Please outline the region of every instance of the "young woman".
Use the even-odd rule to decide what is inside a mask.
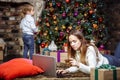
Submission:
[[[96,46],[93,44],[87,41],[86,40],[83,35],[79,30],[73,30],[69,33],[68,40],[68,57],[70,61],[69,61],[71,65],[72,66],[64,70],[57,70],[57,74],[73,73],[79,71],[81,71],[88,74],[90,73],[91,68],[93,68],[101,66],[103,64],[108,64],[116,66],[120,66],[120,60],[114,56],[106,55],[105,56],[101,54],[100,53]],[[119,55],[120,57],[120,52]]]
[[[30,54],[29,58],[32,59],[32,56],[34,52],[34,36],[33,38],[34,32],[35,34],[38,30],[38,29],[35,24],[33,16],[34,14],[34,9],[33,5],[29,4],[24,4],[22,7],[22,13],[21,13],[23,17],[22,21],[21,19],[20,28],[22,29],[23,35],[24,50],[23,55],[24,58],[28,58],[28,50],[29,52],[29,56]]]

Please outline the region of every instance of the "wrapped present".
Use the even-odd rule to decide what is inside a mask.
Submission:
[[[107,65],[102,65],[102,67],[98,68],[94,69],[96,68],[92,69],[91,68],[90,80],[120,80],[120,76],[117,74],[120,74],[120,67],[117,67],[117,68],[113,66]]]
[[[0,39],[0,51],[3,50],[4,50],[6,44],[4,40],[1,38]]]
[[[3,60],[3,51],[0,51],[0,60]]]
[[[5,45],[6,44],[2,38],[0,38],[0,60],[3,60],[4,51]]]
[[[50,56],[52,56],[56,58],[57,62],[61,62],[65,63],[65,61],[67,58],[67,53],[63,50],[59,50],[56,52],[50,52]]]
[[[50,50],[48,48],[44,48],[42,51],[42,55],[48,55],[49,57],[50,53]]]

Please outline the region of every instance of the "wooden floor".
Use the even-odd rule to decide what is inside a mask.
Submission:
[[[14,80],[90,80],[90,78],[88,77],[75,77],[73,78],[18,78]]]
[[[38,75],[34,76],[21,78],[17,78],[13,80],[90,80],[90,77],[85,76],[77,77],[72,76],[74,77],[71,76],[67,76],[62,78],[50,77],[42,75]]]

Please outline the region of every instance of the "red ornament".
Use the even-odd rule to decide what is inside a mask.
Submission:
[[[79,7],[79,3],[77,1],[75,4],[75,7]]]
[[[61,3],[59,1],[57,4],[58,7],[61,7]]]
[[[100,50],[104,50],[104,45],[102,43],[98,49]]]
[[[66,3],[70,3],[70,0],[66,0]]]
[[[40,47],[41,45],[41,48],[45,48],[45,43],[41,43]]]
[[[102,22],[103,20],[103,18],[101,17],[97,19],[99,20],[97,21]]]
[[[48,22],[49,20],[50,19],[46,18],[45,21]]]
[[[93,9],[89,10],[89,14],[93,14],[95,12],[92,10]]]

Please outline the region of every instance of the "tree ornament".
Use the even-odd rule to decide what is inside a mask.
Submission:
[[[89,14],[93,14],[94,12],[94,10],[90,9],[89,12]]]
[[[64,43],[63,46],[64,51],[67,52],[68,51],[67,47],[68,49],[68,44],[66,43]]]
[[[43,35],[46,36],[47,36],[47,32],[44,32]]]
[[[66,3],[70,3],[70,0],[66,0]]]
[[[52,16],[54,20],[57,18],[56,15],[54,15]]]
[[[60,34],[60,36],[64,36],[64,32],[61,31]]]
[[[66,18],[66,13],[64,11],[62,14],[63,19],[64,18]]]
[[[58,31],[58,27],[59,26],[55,27],[55,30]]]
[[[66,29],[66,32],[69,33],[70,31],[70,29]]]
[[[41,48],[45,48],[45,43],[41,43],[40,47],[41,45]]]
[[[53,21],[53,22],[56,26],[57,22],[57,21]]]
[[[53,39],[48,47],[49,50],[53,51],[57,51],[57,46],[54,41]]]
[[[61,7],[61,3],[59,1],[57,4],[57,7],[61,8],[59,7]]]
[[[36,39],[36,43],[39,44],[41,43],[41,39],[39,37]]]
[[[99,22],[102,22],[103,20],[102,16],[101,18],[100,16],[98,19]]]
[[[104,45],[102,43],[99,48],[101,50],[105,49],[104,48]]]
[[[80,25],[80,20],[79,21],[78,19],[77,24]]]
[[[49,21],[48,18],[45,18],[45,21],[48,22]]]
[[[62,41],[64,37],[63,36],[59,36],[59,41]]]
[[[46,24],[47,27],[50,27],[50,23],[48,21]]]
[[[87,17],[88,15],[88,13],[84,13],[84,16]]]
[[[66,29],[66,26],[64,25],[62,25],[62,29]]]
[[[92,17],[94,19],[96,19],[96,14],[93,14]]]
[[[52,31],[49,31],[50,36],[52,33]]]
[[[51,16],[50,13],[45,14],[48,16]]]
[[[54,8],[52,7],[48,10],[50,10],[50,12],[54,12]]]
[[[93,24],[93,28],[96,29],[98,28],[98,25],[97,24]]]
[[[78,11],[75,11],[74,13],[74,17],[78,16]]]
[[[71,24],[68,28],[70,31],[72,28]]]
[[[79,7],[79,3],[77,1],[75,4],[75,7]]]
[[[55,0],[52,0],[52,7],[56,8],[54,7],[56,7],[56,3]]]
[[[91,3],[89,1],[88,6],[91,7]]]

